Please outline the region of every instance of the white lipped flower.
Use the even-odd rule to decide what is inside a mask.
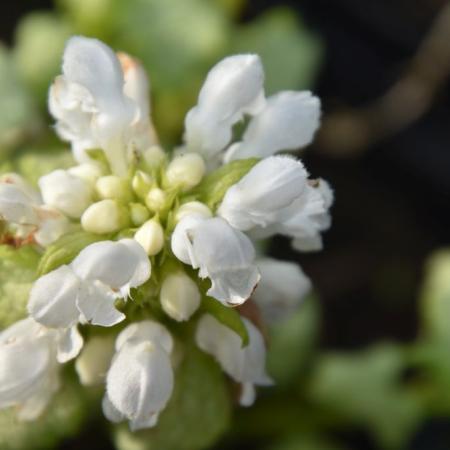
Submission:
[[[147,147],[153,140],[148,135],[148,128],[142,125],[147,119],[148,108],[143,107],[145,101],[142,97],[142,74],[135,75],[125,68],[128,76],[125,80],[124,71],[118,58],[110,48],[98,40],[77,36],[68,40],[63,57],[62,75],[56,78],[49,91],[49,109],[57,121],[55,128],[61,138],[71,142],[75,158],[80,162],[89,162],[88,149],[102,148],[115,174],[124,176],[132,152],[139,143],[143,141]],[[140,96],[139,101],[133,98],[136,93]],[[143,133],[148,139],[142,138]]]
[[[49,245],[70,229],[70,224],[66,216],[56,209],[50,206],[43,205],[41,197],[38,191],[34,190],[30,185],[17,174],[12,173],[2,175],[0,182],[0,219],[16,227],[15,234],[24,238],[31,235],[38,244],[45,247]]]
[[[123,239],[117,242],[103,241],[92,244],[83,249],[70,265],[63,265],[38,279],[32,287],[28,304],[28,310],[31,316],[38,322],[48,327],[57,328],[66,328],[71,327],[80,321],[102,326],[112,326],[120,322],[126,317],[114,307],[114,303],[117,298],[128,298],[130,288],[140,286],[150,277],[151,269],[150,261],[142,247],[135,241],[131,239]]]
[[[256,227],[265,228],[277,223],[285,217],[293,204],[302,194],[306,187],[308,174],[301,162],[287,156],[274,156],[261,160],[237,183],[228,189],[219,208],[217,213],[229,222],[233,227],[243,231],[249,231]]]
[[[256,262],[261,275],[261,281],[252,296],[252,300],[256,302],[260,310],[265,323],[272,324],[278,321],[288,318],[299,306],[304,298],[310,291],[312,286],[310,280],[296,263],[286,261],[282,261],[271,258],[261,258]]]
[[[273,384],[272,380],[265,370],[266,352],[264,341],[262,336],[258,329],[248,320],[244,318],[242,319],[249,335],[249,342],[247,346],[243,347],[241,337],[232,330],[221,323],[211,315],[205,313],[198,322],[196,333],[196,341],[198,346],[204,351],[212,355],[219,363],[225,372],[233,379],[237,382],[242,384],[242,389],[239,403],[243,406],[248,406],[252,405],[255,399],[255,390],[254,385],[268,386]]]
[[[18,420],[34,420],[41,414],[59,387],[58,363],[63,363],[77,356],[82,346],[82,339],[76,330],[69,333],[77,336],[69,336],[64,332],[56,330],[49,330],[30,318],[26,318],[16,323],[0,333],[0,409],[18,406]]]
[[[254,248],[250,240],[246,235],[230,226],[224,219],[218,217],[208,218],[198,215],[191,215],[182,219],[177,225],[172,235],[171,247],[174,254],[180,261],[190,265],[195,269],[199,269],[199,277],[204,278],[208,277],[213,285],[206,293],[226,305],[240,305],[250,297],[260,278],[257,268],[254,262],[255,256]]]
[[[248,54],[227,57],[214,66],[209,72],[200,92],[197,105],[188,112],[185,121],[185,140],[187,148],[191,151],[200,153],[207,159],[212,159],[228,145],[232,136],[232,126],[243,118],[244,114],[254,114],[262,110],[265,102],[263,85],[264,79],[264,73],[260,59],[257,55]]]
[[[252,118],[246,129],[241,142],[233,144],[227,151],[224,161],[254,157],[265,158],[283,150],[295,150],[306,146],[310,144],[320,124],[320,100],[308,91],[283,91],[268,98],[264,109]]]
[[[172,394],[174,379],[170,357],[173,347],[173,340],[169,332],[160,324],[153,321],[147,320],[130,325],[120,333],[116,341],[116,352],[106,378],[106,394],[103,401],[103,412],[108,419],[114,422],[129,420],[131,430],[134,431],[156,425],[159,413],[164,409]]]
[[[334,199],[333,192],[326,181],[319,179],[312,183],[307,185],[304,193],[294,204],[291,210],[289,217],[279,223],[276,227],[276,232],[293,238],[292,244],[294,249],[307,252],[321,250],[323,246],[321,233],[329,228],[331,224],[331,217],[329,211]]]

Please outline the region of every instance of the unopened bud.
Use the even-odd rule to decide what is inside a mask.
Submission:
[[[192,214],[195,214],[203,216],[206,218],[212,217],[212,212],[205,204],[198,201],[191,201],[193,202],[188,202],[180,206],[177,211],[175,216],[176,222],[180,221],[185,217]]]
[[[166,172],[166,179],[169,186],[180,186],[185,191],[199,184],[203,177],[206,169],[203,158],[198,153],[187,153],[177,157],[172,160],[169,165]]]
[[[161,210],[165,207],[167,199],[167,195],[162,189],[158,188],[152,188],[148,193],[145,200],[147,207],[152,211],[157,212]]]
[[[129,216],[126,208],[118,204],[115,200],[109,199],[105,199],[91,205],[83,214],[81,218],[81,225],[85,231],[97,234],[102,234],[115,232],[129,225]]]
[[[96,183],[96,190],[99,196],[104,199],[114,199],[126,202],[130,201],[132,196],[130,189],[126,180],[115,175],[107,175],[109,176],[104,176],[98,179]]]
[[[162,148],[157,145],[153,145],[142,152],[142,157],[144,162],[147,167],[152,168],[156,168],[163,164],[166,159],[166,155]]]
[[[138,226],[142,225],[143,223],[149,219],[150,215],[150,213],[148,209],[143,205],[139,203],[132,203],[129,205],[130,215],[131,221],[133,225]]]
[[[185,321],[189,319],[199,307],[201,298],[199,290],[195,282],[183,272],[179,271],[168,275],[163,281],[160,293],[160,298],[161,306],[168,316],[178,321]]]
[[[95,187],[95,184],[98,178],[99,178],[104,174],[100,165],[94,162],[84,163],[77,166],[72,167],[67,171],[71,174],[83,180],[88,183],[91,187]]]
[[[145,198],[151,188],[153,184],[153,180],[151,176],[145,172],[138,170],[133,177],[132,182],[132,186],[133,190],[137,196],[143,199]]]
[[[144,249],[149,256],[155,255],[161,251],[164,245],[164,232],[162,227],[157,220],[151,219],[144,223],[137,231],[134,236],[134,238]]]

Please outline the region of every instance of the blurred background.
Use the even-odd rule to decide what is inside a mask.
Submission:
[[[0,4],[0,170],[19,170],[34,180],[56,161],[64,161],[63,145],[52,136],[45,103],[49,81],[58,73],[64,40],[74,32],[102,38],[115,49],[126,51],[142,60],[151,77],[153,116],[165,144],[179,141],[184,113],[193,105],[206,71],[225,54],[247,51],[260,53],[266,68],[268,93],[284,89],[311,89],[321,98],[323,106],[322,128],[313,145],[301,153],[310,174],[328,179],[336,192],[332,228],[325,235],[325,250],[316,254],[298,254],[292,251],[287,240],[278,237],[269,245],[272,256],[297,261],[311,278],[316,291],[295,317],[274,333],[270,363],[279,382],[277,389],[263,393],[253,409],[237,411],[231,432],[217,445],[217,449],[321,450],[450,449],[450,257],[445,249],[450,243],[450,97],[450,3],[443,0],[300,0],[296,1],[242,0],[27,0]],[[82,433],[62,441],[57,449],[94,448],[104,450],[113,448],[99,421],[91,420]]]

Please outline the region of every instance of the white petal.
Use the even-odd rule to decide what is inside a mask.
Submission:
[[[212,355],[219,363],[225,372],[236,381],[242,383],[251,383],[261,385],[269,385],[274,383],[266,373],[265,368],[266,351],[263,338],[260,332],[251,322],[244,318],[242,318],[249,334],[249,343],[246,347],[242,347],[242,342],[240,337],[232,330],[219,322],[212,315],[206,314],[199,320],[196,333],[196,341],[198,346],[204,351]]]
[[[92,336],[85,345],[81,354],[75,361],[75,367],[81,383],[86,386],[91,386],[103,383],[104,381],[114,353],[114,340],[112,336],[109,335],[105,336]]]
[[[250,297],[260,278],[259,273],[254,263],[255,253],[252,243],[243,233],[231,227],[224,219],[219,218],[205,219],[187,233],[192,243],[192,252],[195,258],[191,258],[191,263],[194,268],[199,268],[199,277],[204,278],[210,278],[212,285],[207,294],[228,305],[236,305],[241,304]],[[181,225],[185,219],[178,224]]]
[[[131,420],[134,428],[138,428],[142,426],[152,426],[156,422],[151,418],[165,407],[171,395],[173,388],[173,372],[168,354],[162,347],[149,341],[136,344],[126,343],[116,355],[107,376],[107,394],[111,402],[117,410]]]
[[[39,207],[36,211],[39,217],[39,229],[34,234],[34,238],[39,245],[46,247],[53,243],[60,237],[71,229],[71,224],[67,217],[57,210],[51,207],[44,206]]]
[[[93,191],[91,186],[83,180],[75,176],[64,170],[56,170],[44,176],[39,179],[39,186],[42,194],[43,200],[45,204],[58,209],[71,218],[79,218],[92,201]]]
[[[241,393],[239,401],[240,405],[246,407],[253,405],[254,402],[256,398],[256,391],[253,383],[249,383],[247,382],[242,384],[241,389]]]
[[[151,341],[156,343],[164,349],[169,355],[172,351],[173,347],[173,338],[164,326],[157,322],[149,320],[145,320],[137,323],[134,323],[126,327],[118,336],[116,342],[116,350],[119,351],[125,344],[130,342]]]
[[[80,282],[69,266],[63,265],[57,269],[39,278],[34,284],[31,290],[28,305],[28,310],[31,316],[37,321],[48,327],[63,328],[69,327],[78,320],[79,314],[76,304],[76,300],[80,289]]]
[[[190,110],[186,117],[185,124],[186,132],[185,137],[188,149],[201,153],[207,157],[212,157],[223,149],[230,141],[232,134],[232,125],[242,119],[244,113],[256,113],[262,109],[264,102],[264,94],[263,87],[264,75],[261,61],[257,55],[237,55],[223,59],[210,71],[200,93],[197,106]]]
[[[239,182],[228,189],[218,210],[218,214],[224,218],[234,227],[243,231],[247,231],[256,226],[266,227],[283,219],[282,214],[302,193],[305,188],[308,174],[301,162],[289,157],[274,156],[265,159],[254,166]]]
[[[59,363],[64,363],[73,359],[78,356],[83,346],[84,341],[83,338],[79,332],[76,325],[65,329],[58,330],[58,338],[57,359]]]
[[[103,241],[94,243],[83,249],[71,264],[74,271],[81,279],[88,280],[97,280],[114,289],[119,289],[131,282],[135,283],[140,282],[150,275],[150,271],[148,259],[144,252],[136,242],[133,243],[128,240],[124,244],[123,242]]]
[[[304,273],[297,264],[285,261],[280,261],[270,258],[264,258],[256,262],[261,274],[261,279],[259,284],[252,297],[259,307],[266,323],[272,323],[287,318],[290,314],[294,312],[301,302],[311,289],[311,281]]]
[[[282,150],[293,150],[307,146],[311,142],[320,122],[320,100],[307,91],[302,92],[286,91],[270,97],[263,111],[251,120],[241,142],[231,148],[226,157],[227,162],[233,159],[243,159],[253,157],[259,157],[264,158]]]
[[[110,327],[124,320],[125,319],[125,315],[116,309],[114,305],[116,295],[104,285],[96,281],[87,281],[82,284],[82,288],[78,296],[76,304],[84,319],[88,324]]]
[[[171,248],[176,257],[185,264],[189,264],[193,266],[198,267],[193,250],[193,241],[191,233],[194,228],[207,218],[203,215],[194,213],[183,217],[176,226],[171,238]]]
[[[125,415],[123,414],[119,411],[117,409],[112,403],[109,398],[107,394],[105,394],[102,401],[102,409],[103,413],[107,419],[114,423],[119,423],[126,419]]]
[[[134,255],[136,259],[135,268],[134,272],[129,282],[129,286],[132,288],[137,287],[143,284],[150,278],[151,272],[151,264],[149,259],[147,255],[142,246],[137,243],[134,239],[123,239],[118,242],[127,247],[130,252]]]
[[[20,224],[35,224],[39,221],[33,206],[33,200],[17,186],[9,183],[0,183],[0,220],[6,220],[4,221]]]

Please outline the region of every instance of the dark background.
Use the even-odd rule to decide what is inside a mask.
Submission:
[[[328,349],[356,349],[380,340],[410,341],[417,333],[417,300],[426,258],[433,250],[449,244],[450,152],[450,107],[448,82],[439,92],[430,110],[416,122],[356,154],[334,157],[317,143],[304,154],[306,164],[313,176],[320,176],[330,181],[336,193],[336,201],[332,212],[334,224],[325,237],[325,250],[318,254],[299,255],[291,251],[288,242],[281,238],[275,239],[270,250],[274,255],[298,261],[310,276],[320,294],[324,317],[321,346]],[[297,10],[305,22],[322,36],[327,51],[315,90],[323,101],[324,117],[340,105],[359,107],[377,99],[402,75],[409,60],[428,31],[436,15],[447,2],[440,0],[308,0],[287,2],[260,0],[249,1],[244,20],[250,19],[273,5],[286,4]],[[48,9],[53,6],[49,0],[2,2],[0,9],[0,39],[10,43],[14,27],[21,16],[34,9]],[[449,423],[430,420],[418,434],[410,448],[433,450],[448,448],[444,442],[450,437]],[[349,436],[351,448],[366,450],[374,447],[365,437]],[[91,448],[78,440],[65,448]]]

